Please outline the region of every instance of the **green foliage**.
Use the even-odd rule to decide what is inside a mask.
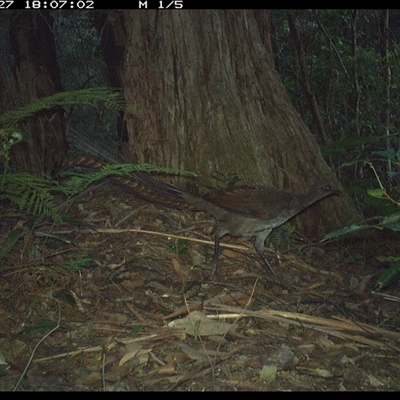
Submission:
[[[79,105],[82,106],[89,105],[93,107],[97,107],[102,104],[109,109],[125,110],[125,101],[120,90],[103,87],[93,87],[95,88],[83,89],[57,93],[51,96],[40,98],[27,105],[16,110],[13,110],[0,115],[0,126],[11,127],[25,119],[31,117],[41,111],[50,109],[56,107],[67,107]]]
[[[384,39],[382,31],[384,10],[357,10],[357,18],[353,20],[355,10],[307,10],[271,10],[272,40],[276,66],[293,104],[312,132],[319,133],[319,126],[310,110],[309,93],[306,87],[299,64],[297,43],[293,43],[287,16],[289,12],[294,16],[304,53],[307,70],[311,84],[311,93],[316,102],[325,136],[316,138],[323,145],[322,151],[328,162],[335,167],[342,165],[340,172],[345,180],[349,181],[353,178],[367,177],[362,165],[352,169],[352,161],[365,158],[366,151],[400,147],[395,122],[400,119],[400,28],[400,10],[390,10],[387,55],[384,50]],[[387,76],[386,64],[391,70]]]
[[[375,285],[376,290],[379,290],[383,288],[388,285],[391,280],[398,274],[400,273],[400,262],[397,258],[397,261],[390,267],[385,271],[385,273],[380,276]]]
[[[38,323],[38,324],[31,326],[24,327],[19,333],[20,334],[39,335],[43,335],[55,328],[57,325],[57,323],[51,320],[43,320]]]
[[[345,227],[330,233],[322,240],[327,240],[336,237],[349,234],[358,230],[375,227],[380,229],[385,228],[395,231],[400,231],[400,212],[397,211],[400,206],[400,202],[398,201],[388,194],[387,190],[383,185],[379,176],[372,162],[368,161],[363,162],[368,165],[373,172],[380,188],[375,188],[366,190],[366,194],[370,197],[369,198],[382,200],[384,204],[394,206],[389,210],[395,210],[388,215],[381,216],[381,215],[366,219],[362,222],[358,224]],[[400,193],[396,191],[396,195],[400,197]],[[370,224],[371,220],[375,223]],[[387,154],[391,154],[391,152],[387,152]]]
[[[339,139],[326,145],[321,146],[321,151],[324,157],[328,158],[329,157],[337,155],[341,155],[344,156],[348,151],[356,148],[360,148],[364,145],[370,144],[374,144],[385,141],[388,138],[384,136],[378,137],[380,136],[362,137],[352,136],[350,137],[342,137]],[[342,168],[344,165],[346,166],[351,164],[342,163]]]
[[[37,216],[45,215],[53,220],[57,222],[61,222],[61,212],[54,200],[55,193],[61,193],[70,197],[79,194],[89,186],[94,183],[109,177],[116,176],[128,176],[133,172],[140,171],[175,174],[181,173],[195,176],[195,174],[170,168],[163,168],[148,164],[137,165],[133,164],[114,164],[104,166],[98,171],[90,173],[83,173],[67,172],[62,175],[69,177],[61,184],[46,175],[38,176],[26,173],[7,173],[3,176],[1,189],[0,200],[6,199],[14,203],[19,206],[20,211]],[[6,244],[0,252],[0,258],[7,254],[24,233],[24,230],[17,229],[9,233]]]
[[[369,221],[365,220],[363,222],[358,224],[346,226],[340,229],[333,232],[328,233],[321,241],[321,242],[341,236],[347,235],[349,234],[363,229],[372,228],[376,227],[377,225],[370,224],[366,223]]]
[[[60,106],[65,107],[75,105],[89,105],[95,107],[102,103],[106,108],[123,110],[125,106],[124,98],[119,90],[107,88],[92,88],[75,91],[63,92],[44,98],[38,99],[27,105],[16,110],[10,111],[0,115],[0,165],[3,165],[3,176],[0,182],[0,199],[7,199],[18,205],[20,211],[35,215],[45,215],[56,221],[60,221],[60,212],[54,201],[53,194],[58,191],[71,195],[78,194],[79,186],[73,190],[70,186],[63,189],[51,178],[47,176],[35,176],[29,173],[13,172],[8,171],[10,148],[22,140],[22,134],[13,128],[17,124],[23,120],[32,116],[41,111]]]
[[[324,241],[341,236],[347,235],[351,233],[365,229],[376,228],[381,229],[385,228],[390,229],[397,232],[400,231],[400,212],[399,212],[386,218],[376,217],[369,220],[365,220],[361,223],[348,226],[342,228],[336,231],[330,233],[326,235],[322,241]],[[375,285],[375,289],[379,290],[386,286],[394,277],[400,273],[400,262],[398,261],[390,267],[387,271],[379,277]],[[376,220],[375,224],[367,223],[372,220]]]
[[[119,90],[107,88],[92,88],[81,90],[58,93],[52,96],[38,99],[27,105],[16,110],[10,111],[0,115],[0,162],[3,166],[3,175],[0,182],[0,200],[6,199],[16,204],[21,211],[38,216],[43,214],[56,221],[61,220],[60,212],[54,201],[54,193],[61,192],[70,196],[77,194],[92,182],[110,175],[127,173],[127,168],[112,167],[98,176],[81,177],[67,182],[65,187],[61,187],[57,182],[50,177],[45,175],[37,176],[28,173],[8,171],[9,153],[12,146],[22,140],[22,134],[12,128],[23,120],[32,116],[41,111],[56,107],[66,107],[80,105],[88,105],[96,107],[102,104],[108,108],[121,110],[125,108],[124,98]],[[142,166],[144,170],[156,169],[156,167]],[[131,168],[137,170],[142,167],[136,166]]]
[[[12,147],[22,140],[22,135],[13,126],[25,119],[33,116],[38,112],[55,107],[66,107],[78,105],[89,105],[97,108],[101,104],[110,109],[125,110],[125,104],[124,99],[120,91],[107,88],[93,88],[59,93],[52,96],[39,99],[19,109],[0,115],[0,163],[3,167],[3,173],[0,179],[0,200],[8,200],[19,206],[19,211],[36,216],[45,216],[57,222],[61,222],[61,212],[54,200],[54,194],[61,193],[69,197],[80,193],[93,183],[111,176],[128,175],[136,171],[159,172],[173,174],[188,173],[174,169],[158,167],[154,165],[144,164],[140,165],[126,164],[105,165],[99,171],[83,174],[74,172],[64,173],[69,177],[61,184],[47,175],[35,175],[24,172],[9,171],[9,152]],[[0,252],[0,258],[5,256],[13,247],[25,231],[21,229],[16,229],[9,233],[6,244]]]
[[[79,271],[86,267],[92,261],[92,257],[84,257],[86,258],[82,258],[74,260],[73,260],[65,264],[55,266],[51,267],[57,270],[62,269],[66,271],[71,271],[71,272],[75,271]]]
[[[240,179],[238,174],[237,173],[233,173],[225,174],[218,171],[217,171],[212,175],[211,175],[213,179],[215,179],[217,188],[222,188],[224,189],[229,188],[237,184],[241,179]],[[208,187],[208,189],[212,190],[216,188],[214,187]]]
[[[7,238],[5,243],[3,247],[0,252],[0,259],[4,257],[14,246],[20,238],[24,235],[25,231],[24,229],[20,228],[14,228],[7,236]]]
[[[368,189],[366,192],[369,197],[373,199],[378,199],[393,205],[396,211],[395,211],[386,216],[375,216],[371,218],[365,219],[359,223],[350,225],[329,233],[321,240],[324,241],[353,233],[365,229],[369,229],[373,228],[382,230],[383,229],[389,229],[396,232],[400,232],[400,211],[397,211],[400,206],[400,202],[391,196],[383,185],[379,175],[371,161],[364,161],[364,163],[368,165],[373,172],[380,188]],[[381,275],[375,285],[376,290],[383,289],[396,275],[400,273],[400,263],[398,259],[388,258],[387,256],[383,256],[379,260],[396,261],[383,275]],[[400,158],[398,153],[391,151],[374,152],[379,155],[390,159],[394,162],[398,164],[400,163]],[[396,190],[396,196],[400,199],[400,192]]]
[[[38,177],[28,173],[7,173],[2,177],[0,200],[8,199],[18,206],[21,211],[38,216],[44,214],[52,219],[56,221],[60,221],[60,212],[54,201],[53,193],[62,191],[62,188],[51,178],[44,175]]]
[[[9,128],[4,129],[0,129],[0,140],[2,145],[0,149],[0,163],[3,167],[3,174],[0,180],[0,200],[8,200],[19,206],[20,210],[31,214],[38,215],[44,214],[50,217],[54,220],[60,220],[60,213],[55,203],[51,192],[59,190],[58,184],[52,179],[46,176],[35,176],[28,173],[10,172],[8,168],[9,160],[9,152],[11,148],[22,140],[22,136],[19,132],[13,131]]]

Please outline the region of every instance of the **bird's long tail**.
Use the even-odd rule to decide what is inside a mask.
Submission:
[[[150,173],[138,171],[125,175],[115,175],[108,177],[112,182],[135,196],[150,202],[162,205],[171,208],[194,211],[199,209],[194,203],[190,201],[191,198],[196,199],[196,196],[192,196],[184,192],[171,184],[163,182],[153,178]],[[85,156],[80,156],[69,159],[65,162],[61,170],[57,174],[58,176],[61,172],[70,171],[87,171],[91,172],[96,171],[104,166],[105,162],[97,159]]]

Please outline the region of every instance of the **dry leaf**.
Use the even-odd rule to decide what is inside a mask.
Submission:
[[[119,362],[119,366],[125,365],[124,364],[128,361],[137,358],[136,363],[139,364],[146,363],[149,357],[148,355],[151,351],[153,349],[143,349],[142,346],[135,344],[131,344],[125,347],[129,348],[129,352],[124,355]]]

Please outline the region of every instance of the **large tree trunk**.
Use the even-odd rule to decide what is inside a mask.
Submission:
[[[269,37],[268,12],[262,11],[185,10],[170,12],[146,11],[128,11],[124,14],[127,33],[127,45],[122,79],[126,97],[131,114],[126,116],[129,139],[122,151],[136,162],[149,163],[195,171],[200,174],[203,183],[209,185],[216,171],[227,174],[236,173],[247,183],[268,184],[296,192],[306,192],[316,178],[321,177],[338,184],[334,175],[322,158],[318,145],[292,105],[274,67]],[[323,235],[328,230],[341,225],[356,213],[347,196],[324,200],[302,215],[296,222],[305,234],[315,237]]]
[[[10,46],[15,63],[11,74],[7,74],[8,84],[4,87],[3,100],[6,109],[14,109],[28,104],[34,100],[52,95],[61,91],[60,73],[57,61],[53,30],[52,32],[53,19],[49,11],[32,12],[28,11],[20,11],[10,15]],[[63,126],[63,110],[52,109],[38,113],[21,125],[25,140],[12,149],[12,158],[19,169],[35,172],[44,172],[51,173],[53,169],[60,165],[68,147]]]

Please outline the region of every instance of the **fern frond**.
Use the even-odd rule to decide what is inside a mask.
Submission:
[[[33,215],[40,215],[44,214],[53,220],[58,221],[61,219],[59,210],[53,199],[52,191],[62,191],[58,184],[54,180],[47,176],[37,177],[27,173],[7,173],[2,178],[2,183],[1,187],[2,191],[1,198],[10,200],[19,207],[20,210]]]
[[[70,177],[62,184],[60,184],[47,175],[35,176],[28,173],[5,173],[1,179],[1,190],[0,199],[8,199],[18,206],[20,210],[33,215],[44,215],[56,221],[61,221],[61,213],[54,201],[53,193],[61,192],[70,197],[80,193],[93,183],[104,179],[111,176],[116,176],[127,175],[139,171],[186,175],[196,176],[196,174],[171,168],[164,168],[149,164],[106,164],[98,172],[87,173],[66,172],[60,175],[67,175]]]
[[[95,87],[91,88],[71,91],[61,92],[55,94],[51,96],[40,98],[27,105],[0,115],[0,126],[12,126],[24,119],[32,116],[39,111],[50,109],[59,106],[61,107],[77,105],[88,105],[96,107],[101,103],[104,103],[105,107],[110,109],[125,110],[125,100],[120,90],[106,87]]]

